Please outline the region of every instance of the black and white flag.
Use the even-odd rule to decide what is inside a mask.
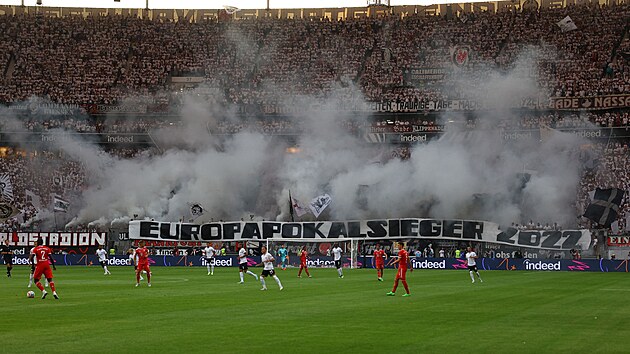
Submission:
[[[566,32],[574,30],[578,29],[577,28],[577,27],[573,21],[569,16],[566,16],[565,18],[558,22],[557,23],[557,24],[560,28],[562,32]]]
[[[53,210],[56,212],[67,212],[69,208],[70,204],[69,202],[63,199],[62,198],[62,197],[58,195],[54,195],[53,200]]]
[[[188,203],[188,204],[190,207],[190,213],[192,218],[196,218],[202,216],[204,213],[204,209],[200,203]]]
[[[312,199],[309,204],[309,207],[313,214],[316,218],[331,204],[332,200],[332,199],[328,194],[324,194],[319,196]]]
[[[615,188],[603,189],[597,188],[591,202],[587,207],[583,216],[605,227],[610,227],[612,223],[616,220],[625,191]]]
[[[12,217],[16,216],[20,212],[14,206],[9,203],[4,202],[0,202],[0,222],[3,222]]]
[[[14,197],[13,194],[13,187],[10,178],[8,174],[4,174],[0,175],[0,200],[11,201],[13,201]]]

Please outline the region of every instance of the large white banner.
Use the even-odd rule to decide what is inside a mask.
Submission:
[[[346,238],[370,240],[403,238],[410,239],[438,239],[459,240],[469,242],[489,242],[517,246],[556,250],[568,250],[574,248],[587,249],[591,239],[589,230],[572,230],[550,231],[535,230],[521,231],[511,228],[504,231],[500,230],[499,225],[491,222],[464,220],[416,219],[375,219],[373,220],[347,221],[296,222],[255,221],[249,222],[216,222],[204,224],[178,223],[151,221],[131,221],[129,225],[129,238],[156,241],[200,241],[204,242],[279,239],[321,240],[326,239],[334,240]]]
[[[78,247],[106,245],[107,233],[103,232],[19,232],[9,233],[5,232],[0,234],[0,242],[4,242],[7,238],[10,242],[10,246],[18,246],[23,247],[30,246],[34,246],[35,241],[41,239],[46,246],[57,247]]]

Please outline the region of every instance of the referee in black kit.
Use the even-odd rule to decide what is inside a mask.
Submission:
[[[3,256],[7,269],[7,277],[11,277],[11,271],[13,267],[13,252],[9,246],[9,241],[7,238],[4,242],[4,244],[0,245],[0,252]]]

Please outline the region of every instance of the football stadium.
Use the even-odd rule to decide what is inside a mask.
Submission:
[[[627,353],[625,322],[630,317],[628,272],[630,256],[630,11],[628,0],[515,0],[463,3],[424,0],[250,0],[169,2],[162,0],[1,0],[0,5],[0,248],[1,256],[0,297],[4,318],[0,331],[0,353],[188,353],[461,353]]]

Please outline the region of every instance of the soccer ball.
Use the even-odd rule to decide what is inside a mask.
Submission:
[[[30,298],[34,298],[35,296],[35,295],[34,291],[28,291],[27,293],[27,297]]]

